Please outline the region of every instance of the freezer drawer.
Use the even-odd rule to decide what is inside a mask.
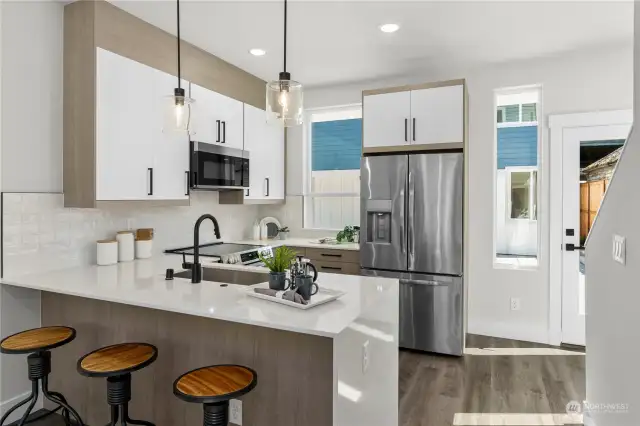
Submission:
[[[463,355],[464,345],[463,323],[464,319],[464,295],[463,276],[448,276],[393,272],[370,269],[362,269],[362,276],[376,276],[399,279],[399,346],[404,348],[459,356]]]
[[[400,347],[461,356],[463,351],[463,299],[462,278],[456,277],[414,277],[410,279],[400,279]]]

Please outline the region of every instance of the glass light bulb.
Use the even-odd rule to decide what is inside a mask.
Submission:
[[[185,114],[185,106],[184,104],[176,103],[175,108],[175,120],[176,118],[175,124],[176,128],[180,129],[181,128],[186,128],[186,126],[184,122]]]
[[[285,114],[288,109],[289,99],[289,92],[285,90],[282,90],[278,98],[278,102],[282,109]]]
[[[180,96],[172,95],[166,97],[166,105],[164,110],[163,129],[164,132],[180,132],[189,131],[192,123],[190,119],[193,105],[196,102],[194,100],[185,96]]]

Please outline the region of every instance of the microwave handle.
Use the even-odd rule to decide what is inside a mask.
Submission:
[[[220,141],[220,126],[221,122],[220,120],[216,120],[216,131],[217,137],[216,142],[219,143]]]

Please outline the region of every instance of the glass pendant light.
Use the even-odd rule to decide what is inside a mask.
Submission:
[[[184,88],[181,85],[181,49],[180,26],[180,1],[176,0],[177,12],[177,71],[178,83],[173,94],[166,97],[166,104],[164,114],[164,131],[174,131],[176,132],[189,131],[190,126],[191,108],[195,101],[186,96]]]
[[[296,126],[302,124],[303,120],[303,97],[302,84],[291,79],[290,73],[286,71],[287,45],[287,0],[284,0],[284,65],[283,72],[279,72],[279,79],[274,81],[268,82],[266,86],[266,107],[267,121],[270,123],[277,123],[286,127]]]

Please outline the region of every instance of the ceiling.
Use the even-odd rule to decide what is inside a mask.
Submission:
[[[318,86],[408,75],[436,73],[528,58],[556,55],[566,52],[633,42],[633,1],[595,1],[509,1],[321,1],[289,0],[288,70],[293,78],[308,86]],[[276,79],[282,67],[283,45],[283,3],[270,1],[193,1],[181,0],[182,37],[187,41],[266,80]],[[175,1],[125,0],[111,3],[175,35]],[[377,27],[384,23],[399,23],[401,30],[392,34],[382,33]],[[264,57],[254,57],[247,52],[252,48],[262,48],[268,52]]]

